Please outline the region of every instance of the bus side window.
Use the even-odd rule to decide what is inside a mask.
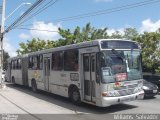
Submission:
[[[64,64],[64,70],[69,71],[78,71],[78,50],[74,49],[76,50],[69,50],[64,52],[64,61],[65,59]]]
[[[15,68],[15,60],[13,60],[13,71]]]
[[[40,69],[43,69],[43,55],[40,55]]]
[[[92,66],[91,64],[92,68],[91,66],[92,69],[92,72],[95,72],[95,57],[93,56],[91,56],[91,60]]]
[[[21,69],[21,59],[18,59],[18,69]]]
[[[53,52],[52,57],[52,68],[51,66],[52,70],[54,70],[54,66],[55,62],[54,64],[55,60],[55,54]]]
[[[29,58],[29,62],[28,66],[31,70],[33,66],[33,57],[31,55]]]
[[[42,70],[43,60],[43,56],[41,55],[37,55],[35,59],[36,59],[35,66],[36,66],[38,70]]]
[[[101,56],[100,58],[101,54],[102,53],[97,53],[96,58],[97,56],[96,69],[97,67],[96,72],[96,83],[100,83],[101,75]]]
[[[16,69],[18,69],[18,58],[16,61]]]
[[[89,56],[84,56],[84,64],[83,62],[84,66],[84,71],[87,72],[89,71]]]
[[[33,59],[33,64],[32,69],[37,70],[38,66],[37,56],[34,56]]]
[[[17,63],[16,59],[14,62],[14,69],[16,69]]]
[[[11,61],[11,70],[13,70],[13,61]]]
[[[56,52],[52,54],[52,70],[63,70],[63,52]]]

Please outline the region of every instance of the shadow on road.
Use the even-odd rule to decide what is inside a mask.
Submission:
[[[156,96],[151,96],[153,97],[146,97],[142,100],[147,100],[156,99]]]
[[[114,105],[107,107],[103,107],[105,108],[98,107],[91,105],[83,103],[81,106],[76,106],[72,104],[68,98],[62,97],[58,95],[53,94],[42,91],[38,91],[38,93],[33,93],[30,88],[27,88],[23,86],[16,85],[10,84],[5,84],[10,88],[15,89],[22,92],[26,94],[28,94],[42,100],[49,102],[49,103],[57,105],[65,108],[68,109],[75,111],[75,113],[80,114],[86,113],[93,114],[100,114],[113,113],[124,110],[133,109],[138,107],[139,106],[135,106],[127,104],[122,104]]]

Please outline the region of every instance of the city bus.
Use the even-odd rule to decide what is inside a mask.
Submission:
[[[27,71],[28,67],[28,59],[27,55],[23,55],[25,56],[21,56],[13,57],[8,59],[8,66],[6,74],[7,78],[7,80],[5,81],[12,82],[14,84],[25,85],[23,86],[28,86],[28,69]]]
[[[142,88],[143,84],[142,76],[141,47],[135,42],[130,40],[120,39],[101,39],[97,40],[89,41],[76,44],[68,45],[60,47],[48,49],[30,53],[24,56],[20,56],[9,59],[10,78],[13,83],[31,87],[34,92],[41,90],[62,96],[72,99],[70,100],[75,104],[79,104],[83,102],[102,107],[108,106],[138,99],[142,99],[144,95],[144,92]]]

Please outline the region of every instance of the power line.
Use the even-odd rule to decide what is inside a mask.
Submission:
[[[11,30],[12,29],[22,20],[29,14],[30,14],[31,10],[32,11],[41,4],[44,0],[37,0],[26,12],[12,23],[5,31],[5,33]]]
[[[15,28],[18,29],[30,30],[39,31],[52,32],[60,32],[58,31],[47,30],[43,30],[31,28]]]
[[[138,7],[146,5],[155,3],[160,2],[160,0],[154,0],[150,1],[152,0],[149,0],[145,1],[132,4],[125,5],[118,7],[111,8],[106,10],[102,10],[95,12],[88,13],[79,15],[66,18],[57,19],[57,21],[65,21],[77,19],[89,17],[95,16],[103,14],[107,14],[120,11],[124,10]],[[55,32],[59,32],[57,31],[43,30],[28,28],[17,28],[20,29],[31,30],[40,31]],[[32,25],[34,24],[29,24]]]
[[[103,10],[95,12],[87,13],[74,16],[70,17],[62,18],[53,20],[55,21],[53,22],[60,22],[58,21],[62,22],[60,21],[66,21],[78,19],[84,18],[91,17],[104,14],[107,14],[120,11],[129,9],[138,7],[146,5],[155,3],[160,2],[160,0],[148,0],[146,1],[140,2],[132,4],[128,4],[123,6],[111,8],[112,9]]]
[[[131,4],[123,5],[124,6],[114,7],[109,9],[101,10],[95,12],[91,12],[77,15],[69,17],[62,18],[53,20],[51,21],[58,22],[67,21],[79,19],[91,17],[100,15],[105,14],[107,14],[117,12],[124,10],[130,9],[143,6],[150,4],[152,4],[160,2],[160,0],[148,0],[144,1]],[[27,24],[29,25],[25,25],[25,26],[34,25],[32,24]],[[49,20],[48,22],[50,22]]]
[[[59,1],[57,0],[52,1],[54,0],[50,0],[49,2],[35,12],[36,13],[31,14],[31,16],[30,16],[26,19],[25,19],[19,23],[16,27],[17,27],[26,22],[32,18],[36,16],[51,6],[57,2]]]

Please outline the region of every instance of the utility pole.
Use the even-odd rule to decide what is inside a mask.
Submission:
[[[2,0],[2,14],[1,21],[0,36],[0,87],[3,87],[2,83],[2,79],[3,63],[3,37],[5,33],[10,31],[14,27],[21,21],[37,7],[40,5],[38,4],[40,4],[45,0],[36,0],[36,2],[21,16],[16,20],[5,30],[4,31],[5,17],[5,6],[6,0]],[[16,7],[16,10],[13,11],[9,16],[15,12],[19,7],[19,5],[17,9]],[[29,3],[24,3],[27,4]],[[24,4],[23,2],[22,4]]]
[[[4,31],[4,27],[5,17],[5,5],[6,1],[4,0],[2,0],[2,11],[1,24],[0,37],[0,84],[2,87],[2,78],[3,64],[3,37],[4,33],[3,35]]]

